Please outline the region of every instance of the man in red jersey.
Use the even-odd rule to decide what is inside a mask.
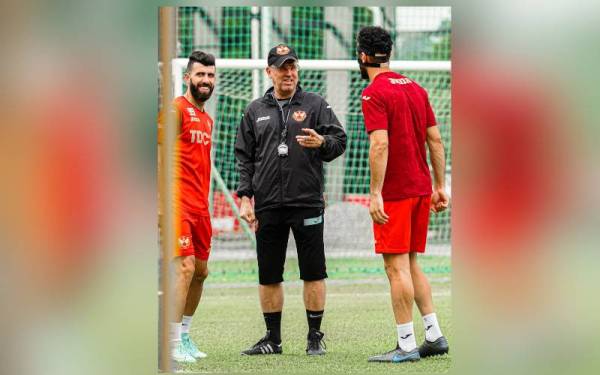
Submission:
[[[213,121],[204,109],[204,102],[209,99],[214,89],[216,68],[214,56],[200,51],[195,51],[190,55],[184,78],[187,88],[187,93],[174,99],[171,110],[174,114],[178,128],[175,156],[176,164],[176,193],[175,201],[178,220],[177,243],[173,260],[176,276],[174,282],[174,292],[175,309],[170,329],[171,355],[176,362],[194,363],[197,359],[206,357],[206,354],[200,351],[190,337],[189,332],[193,315],[200,301],[204,281],[208,275],[207,262],[210,254],[212,230],[209,213],[208,197],[211,179],[211,137]],[[162,137],[162,118],[159,122],[159,143]]]
[[[426,91],[414,81],[389,69],[392,41],[389,33],[380,27],[364,27],[357,35],[357,52],[362,77],[371,83],[362,93],[362,109],[370,143],[369,159],[371,172],[370,191],[370,214],[374,222],[375,252],[383,255],[386,273],[389,281],[393,309],[397,326],[398,346],[389,352],[368,358],[373,362],[396,362],[415,361],[423,357],[448,353],[448,343],[441,331],[433,306],[429,282],[417,263],[417,253],[423,253],[425,249],[430,209],[434,212],[441,212],[448,207],[449,199],[445,191],[445,156],[441,136]],[[416,303],[423,318],[426,338],[423,344],[417,348],[412,319],[413,301]],[[434,178],[434,191],[426,158],[425,143],[429,149]]]

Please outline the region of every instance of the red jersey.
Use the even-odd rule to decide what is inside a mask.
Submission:
[[[179,126],[176,149],[176,159],[178,163],[176,168],[177,188],[177,205],[185,211],[201,215],[209,216],[208,200],[211,178],[211,138],[213,121],[207,113],[201,110],[191,103],[182,95],[174,99],[173,104]]]
[[[436,120],[429,102],[427,92],[419,85],[410,79],[394,72],[385,72],[377,75],[371,84],[362,92],[362,108],[366,130],[370,133],[375,130],[383,129],[388,131],[389,144],[388,151],[388,159],[382,193],[383,201],[392,201],[432,194],[432,181],[427,161],[425,148],[427,127],[436,125]]]

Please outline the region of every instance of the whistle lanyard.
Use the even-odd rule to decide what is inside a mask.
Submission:
[[[280,111],[283,123],[283,128],[281,134],[280,144],[285,144],[287,139],[287,134],[288,130],[287,125],[289,118],[289,117],[291,110],[291,102],[294,98],[295,92],[294,93],[287,103],[288,106],[287,115],[284,114],[283,106],[279,103],[279,101],[275,98],[273,94],[271,94],[274,100],[276,101]]]

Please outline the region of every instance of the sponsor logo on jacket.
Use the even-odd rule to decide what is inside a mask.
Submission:
[[[256,121],[256,123],[263,121],[269,120],[270,118],[270,116],[262,116],[264,117],[259,117]]]

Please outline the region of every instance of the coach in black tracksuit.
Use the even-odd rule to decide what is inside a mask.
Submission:
[[[278,354],[282,352],[280,326],[283,303],[282,277],[290,227],[296,241],[301,278],[304,282],[304,300],[309,328],[307,354],[312,355],[325,354],[320,326],[325,304],[325,285],[326,271],[323,238],[324,183],[323,162],[332,161],[344,152],[346,145],[346,134],[331,108],[323,98],[316,94],[304,92],[298,84],[298,59],[293,49],[285,45],[278,45],[270,51],[266,71],[274,85],[264,96],[250,103],[246,109],[238,130],[235,150],[240,176],[238,195],[241,199],[240,215],[256,229],[257,253],[259,272],[259,296],[268,333],[253,346],[242,353],[246,355],[265,354]],[[254,208],[251,200],[254,196]]]

